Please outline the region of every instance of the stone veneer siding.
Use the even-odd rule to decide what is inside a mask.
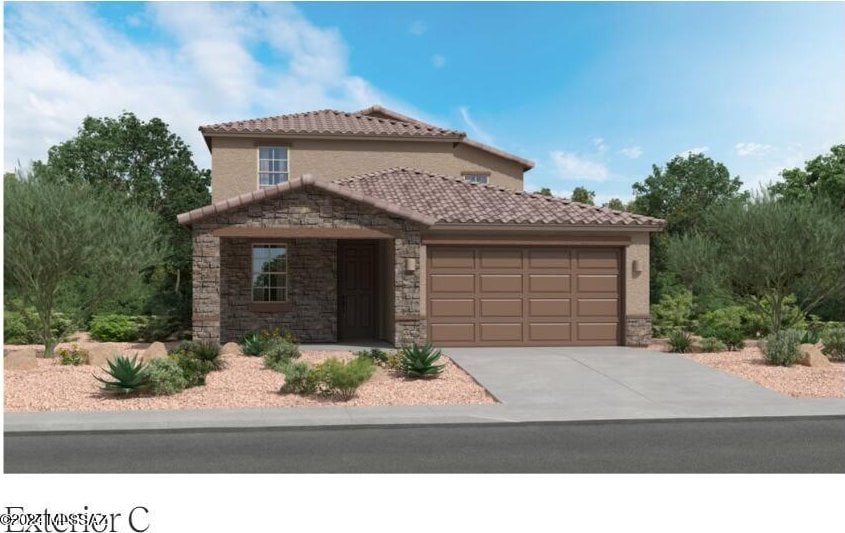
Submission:
[[[651,317],[646,315],[640,316],[631,315],[625,317],[625,346],[646,346],[650,343],[651,337],[651,328],[652,326]]]
[[[411,342],[423,342],[426,337],[426,323],[420,316],[420,266],[412,272],[405,271],[405,258],[413,258],[420,264],[421,225],[318,190],[304,189],[208,218],[193,224],[193,339],[221,342],[235,341],[245,332],[266,328],[278,327],[291,330],[303,341],[337,341],[336,241],[316,239],[240,239],[215,237],[213,230],[224,227],[286,227],[375,228],[391,230],[397,233],[394,243],[394,344],[398,346]],[[289,242],[289,311],[257,312],[251,304],[249,247],[253,243],[275,242]]]

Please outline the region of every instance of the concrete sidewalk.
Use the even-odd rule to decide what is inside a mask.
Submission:
[[[675,355],[630,348],[609,347],[605,348],[453,348],[444,351],[496,397],[502,403],[493,405],[411,406],[405,407],[328,407],[267,409],[148,411],[6,413],[4,427],[5,433],[198,429],[386,425],[509,423],[548,421],[628,420],[788,417],[845,415],[845,399],[796,399],[781,395],[752,383]]]

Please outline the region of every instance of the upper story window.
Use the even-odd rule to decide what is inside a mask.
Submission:
[[[259,154],[258,179],[259,187],[265,187],[275,185],[288,181],[288,147],[278,147],[262,146],[258,148]]]
[[[470,183],[483,184],[485,185],[488,184],[489,174],[479,173],[462,173],[464,180]]]
[[[275,244],[255,244],[252,248],[252,302],[286,302],[288,298],[287,257],[287,246]]]

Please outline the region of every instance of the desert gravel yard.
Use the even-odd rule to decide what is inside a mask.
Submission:
[[[766,363],[759,348],[752,346],[739,351],[710,353],[694,353],[676,354],[699,363],[737,376],[783,394],[798,398],[845,398],[845,362],[831,362],[831,366],[826,368],[813,368],[801,365],[794,365],[790,367],[774,366]],[[652,344],[648,349],[658,351],[666,351],[663,344]]]
[[[129,397],[106,396],[101,393],[98,382],[91,374],[105,376],[104,372],[93,366],[62,366],[57,359],[39,359],[37,370],[5,370],[5,412],[34,411],[108,411],[121,410],[312,407],[336,405],[357,406],[481,404],[495,403],[494,399],[466,373],[444,356],[445,369],[437,379],[411,380],[395,376],[383,368],[378,368],[372,378],[358,389],[356,396],[347,402],[339,402],[324,398],[277,393],[284,380],[284,374],[264,368],[262,358],[239,355],[223,355],[224,369],[208,374],[205,386],[191,388],[171,396],[142,395]],[[304,351],[299,361],[316,363],[329,357],[348,359],[353,357],[351,352]]]

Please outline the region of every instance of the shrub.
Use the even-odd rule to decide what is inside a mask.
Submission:
[[[263,351],[263,357],[265,366],[273,370],[282,371],[284,367],[293,360],[300,357],[298,346],[280,338],[276,338],[269,341]]]
[[[355,353],[356,357],[368,359],[375,364],[383,367],[386,363],[388,358],[388,354],[382,350],[377,348],[369,350],[365,350],[359,351]]]
[[[191,387],[204,385],[207,374],[215,369],[212,362],[199,358],[193,350],[193,342],[184,342],[170,353],[170,357],[178,364],[187,383],[187,387]]]
[[[808,330],[802,332],[801,344],[815,344],[820,341],[820,337],[819,333],[813,330],[808,329]]]
[[[396,352],[392,352],[387,355],[384,365],[384,367],[390,370],[397,371],[401,371],[402,358],[400,354]]]
[[[4,342],[7,344],[33,344],[37,342],[34,332],[28,328],[20,313],[9,312],[4,313]]]
[[[716,338],[725,344],[729,350],[734,351],[732,350],[742,349],[745,345],[743,332],[738,329],[727,328],[716,332]]]
[[[136,317],[112,314],[114,315],[100,315],[96,316],[92,319],[89,332],[92,338],[101,341],[128,342],[139,340],[142,325]]]
[[[320,385],[320,377],[318,373],[306,363],[290,362],[282,367],[281,370],[285,376],[285,381],[279,392],[283,394],[293,394],[310,395],[318,392]]]
[[[330,358],[317,365],[314,369],[321,385],[323,393],[339,398],[343,401],[347,401],[353,397],[358,387],[371,378],[376,368],[372,361],[366,358],[356,358],[347,362],[341,361],[335,358]]]
[[[704,313],[699,319],[698,324],[697,333],[705,337],[719,337],[719,333],[730,330],[737,331],[743,338],[756,337],[758,333],[762,328],[749,310],[742,306],[729,306]]]
[[[241,348],[244,355],[251,356],[260,356],[264,349],[266,342],[258,333],[253,333],[245,336],[241,344]]]
[[[772,325],[773,309],[772,298],[768,296],[764,296],[760,298],[752,298],[751,303],[748,307],[750,317],[759,327],[762,334],[767,335],[772,332]],[[797,299],[795,295],[789,295],[784,298],[781,313],[781,329],[788,329],[803,330],[807,328],[805,313],[797,306]]]
[[[692,319],[692,315],[694,307],[694,299],[691,291],[684,289],[680,289],[671,293],[665,294],[661,299],[659,303],[652,306],[651,311],[653,322],[653,332],[655,336],[660,337],[667,336],[670,332],[680,330],[687,330],[695,323]]]
[[[711,353],[722,352],[727,350],[727,346],[720,340],[712,337],[703,338],[700,344],[701,351],[707,353]]]
[[[692,337],[688,332],[679,330],[670,332],[668,339],[670,351],[676,353],[686,353],[691,351],[692,347]]]
[[[184,375],[183,370],[175,360],[171,358],[160,358],[152,361],[148,366],[148,371],[150,386],[153,393],[157,395],[168,395],[177,393],[188,387],[188,382]]]
[[[437,377],[445,368],[445,364],[437,364],[442,354],[440,349],[435,350],[430,343],[420,347],[415,343],[410,346],[404,347],[401,352],[400,371],[406,376],[412,378],[430,378]]]
[[[56,352],[60,359],[60,363],[63,365],[77,366],[85,364],[88,364],[89,358],[89,353],[86,349],[81,348],[74,344],[70,349],[65,348],[59,349]]]
[[[760,345],[761,350],[767,362],[774,365],[785,366],[791,366],[799,361],[801,357],[800,345],[803,333],[797,330],[782,330],[777,334],[771,334],[764,339]]]
[[[139,332],[140,338],[147,342],[165,341],[173,337],[180,329],[182,325],[178,317],[161,315],[153,315],[146,318]]]
[[[832,360],[845,361],[845,327],[835,327],[825,330],[820,337],[823,345],[822,352]]]
[[[147,371],[147,367],[144,363],[137,360],[137,356],[133,356],[131,360],[124,356],[118,356],[113,360],[109,360],[107,374],[113,378],[112,382],[96,376],[94,377],[103,384],[102,388],[105,392],[112,393],[117,393],[128,395],[146,389],[149,384],[149,377]]]
[[[39,333],[40,328],[38,317],[34,310],[28,308],[21,312],[4,312],[4,343],[9,344],[37,344],[43,342]],[[65,340],[67,336],[73,329],[73,322],[62,313],[54,312],[51,319],[51,327],[53,338],[58,342]]]
[[[198,359],[205,362],[210,363],[212,370],[218,370],[223,367],[223,363],[220,357],[220,347],[218,344],[206,341],[198,342],[187,341],[182,343],[183,350],[188,352]]]

